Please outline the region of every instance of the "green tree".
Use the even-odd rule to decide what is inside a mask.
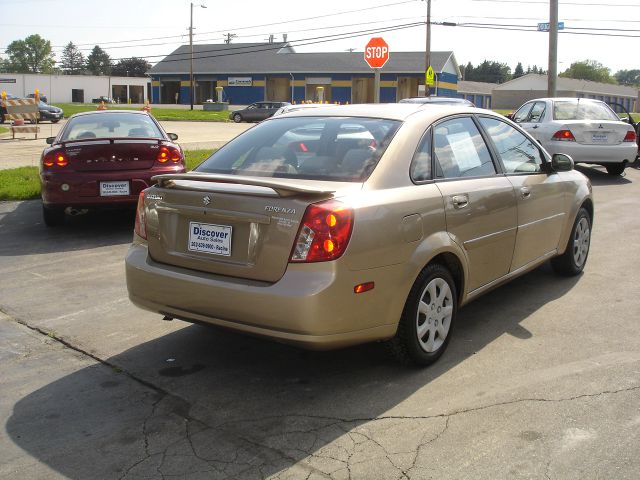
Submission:
[[[9,61],[2,58],[0,58],[0,73],[10,73],[9,68]]]
[[[640,69],[634,69],[630,70],[621,70],[615,73],[614,77],[615,77],[619,84],[624,85],[636,86],[640,86]]]
[[[5,51],[8,56],[9,69],[16,73],[49,73],[53,68],[55,64],[55,60],[50,41],[46,40],[36,33],[27,37],[23,40],[16,40],[10,43]]]
[[[468,73],[465,68],[465,80],[483,82],[498,83],[502,83],[511,79],[511,71],[510,67],[503,63],[485,60],[475,68],[472,67]]]
[[[516,65],[513,75],[513,79],[518,78],[524,75],[524,70],[521,62],[518,62],[517,67]]]
[[[146,76],[146,72],[151,68],[151,64],[142,58],[133,57],[128,59],[122,59],[113,65],[111,74],[115,76],[140,77]]]
[[[85,60],[84,56],[78,48],[70,41],[63,50],[61,58],[61,67],[65,74],[82,74],[85,70]]]
[[[97,44],[92,50],[90,54],[87,58],[86,66],[88,71],[94,75],[109,75],[112,69],[111,60],[108,54],[100,47]]]
[[[559,76],[563,77],[586,80],[604,83],[616,83],[616,79],[611,76],[609,68],[594,60],[586,60],[572,63],[570,67],[559,75]]]

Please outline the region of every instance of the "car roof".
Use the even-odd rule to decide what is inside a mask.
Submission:
[[[524,103],[528,103],[534,101],[574,101],[589,102],[593,102],[606,103],[601,100],[588,98],[568,97],[544,97],[542,98],[538,98],[532,99]]]
[[[70,118],[81,116],[94,115],[98,114],[102,115],[106,115],[119,113],[123,113],[143,115],[148,115],[148,113],[143,111],[133,110],[93,110],[95,111],[80,112],[73,115]]]

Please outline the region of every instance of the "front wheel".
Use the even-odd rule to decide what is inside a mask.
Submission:
[[[55,119],[53,120],[52,121],[53,125],[54,124],[59,122],[61,120],[59,119]]]
[[[591,227],[591,220],[586,208],[580,208],[576,217],[568,244],[563,254],[552,259],[551,264],[555,272],[564,276],[574,276],[580,274],[583,270],[587,260],[590,245]]]
[[[624,171],[626,167],[626,162],[621,162],[623,163],[609,164],[605,165],[605,167],[608,173],[609,174],[613,176],[617,176],[621,175]]]
[[[237,123],[241,123],[242,121],[242,116],[239,114],[235,114],[233,117],[234,122]]]
[[[431,264],[422,271],[416,280],[408,296],[399,324],[396,336],[387,343],[393,355],[403,364],[413,364],[424,366],[434,363],[444,352],[450,340],[455,321],[457,310],[457,293],[455,283],[449,271],[443,266],[439,264]]]

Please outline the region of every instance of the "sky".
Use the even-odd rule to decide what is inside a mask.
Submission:
[[[369,38],[382,36],[390,46],[391,55],[396,51],[425,51],[426,25],[411,25],[425,20],[427,5],[423,0],[326,0],[320,2],[270,0],[241,0],[222,2],[218,0],[200,0],[193,8],[194,43],[222,43],[224,33],[235,33],[234,43],[265,42],[271,33],[280,41],[284,32],[298,52],[363,50]],[[11,41],[36,33],[51,41],[58,61],[63,47],[72,40],[87,56],[94,45],[100,45],[114,59],[136,56],[146,58],[153,64],[188,40],[190,2],[183,0],[82,0],[0,0],[0,57]],[[432,25],[431,51],[452,51],[460,64],[479,64],[485,59],[505,63],[514,69],[517,63],[548,68],[548,33],[521,30],[535,29],[538,23],[549,22],[549,0],[518,1],[514,0],[432,0],[432,22],[455,22],[458,26]],[[560,0],[559,20],[565,22],[565,31],[559,34],[558,71],[563,72],[572,62],[593,59],[611,69],[612,74],[621,69],[640,69],[640,0],[590,0]],[[335,39],[338,33],[352,38]],[[372,31],[383,28],[391,29],[384,32]]]

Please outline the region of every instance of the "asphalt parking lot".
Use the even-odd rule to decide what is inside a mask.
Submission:
[[[598,168],[578,168],[593,181],[596,210],[590,257],[583,276],[559,279],[546,265],[488,294],[461,310],[451,346],[437,364],[424,370],[397,366],[377,343],[333,352],[311,352],[201,326],[166,320],[131,306],[126,294],[123,259],[133,232],[133,212],[113,212],[73,218],[63,229],[47,230],[40,219],[40,201],[0,202],[0,415],[5,428],[0,438],[0,478],[136,479],[141,478],[236,479],[462,479],[637,479],[640,474],[640,223],[637,204],[640,197],[640,170],[629,168],[625,178],[612,178]]]

